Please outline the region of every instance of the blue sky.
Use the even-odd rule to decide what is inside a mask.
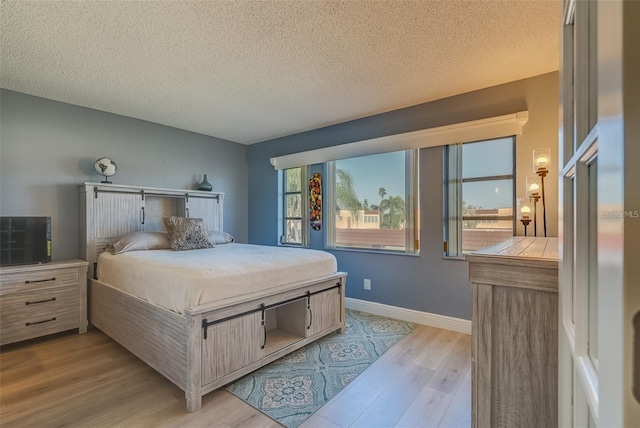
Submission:
[[[336,169],[348,170],[352,175],[354,179],[354,188],[362,204],[366,198],[369,204],[379,204],[380,200],[379,191],[381,187],[385,188],[387,192],[385,198],[389,196],[400,196],[405,200],[405,179],[404,175],[405,165],[405,152],[394,152],[382,154],[336,161]]]
[[[513,174],[513,138],[504,138],[476,143],[468,143],[463,145],[463,178]],[[511,206],[513,189],[511,180],[499,180],[495,181],[467,183],[463,184],[463,200],[472,206],[487,208],[498,208]]]
[[[394,152],[336,161],[336,168],[350,171],[354,179],[354,187],[361,202],[367,199],[369,204],[379,204],[380,200],[378,192],[380,187],[384,187],[389,195],[405,197],[405,180],[404,176],[405,162],[405,152]],[[464,178],[492,175],[512,174],[513,162],[513,146],[511,137],[476,143],[468,143],[463,146],[463,174]],[[466,183],[463,187],[463,199],[471,205],[486,208],[497,208],[511,206],[512,200],[512,185],[511,181],[502,180],[479,183]]]

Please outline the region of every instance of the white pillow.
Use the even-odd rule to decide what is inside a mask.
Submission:
[[[127,235],[115,243],[113,244],[114,254],[120,254],[130,251],[147,250],[170,249],[171,245],[166,232],[151,232],[141,231]]]
[[[216,231],[209,231],[208,234],[209,239],[212,244],[217,245],[235,242],[235,240],[233,236],[228,233],[224,232]]]

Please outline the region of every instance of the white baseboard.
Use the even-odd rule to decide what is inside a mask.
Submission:
[[[397,319],[444,329],[471,335],[471,321],[452,317],[403,308],[347,297],[345,301],[346,308]]]

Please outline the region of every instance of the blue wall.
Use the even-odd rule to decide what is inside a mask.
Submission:
[[[95,159],[102,156],[112,157],[118,165],[118,172],[111,180],[116,184],[122,184],[187,189],[194,188],[206,173],[215,190],[225,192],[225,228],[241,242],[247,241],[247,181],[246,146],[207,136],[135,119],[6,90],[0,91],[0,215],[52,216],[52,257],[56,260],[79,257],[79,203],[78,186],[86,181],[101,181],[93,166]]]
[[[531,148],[541,146],[541,140],[557,146],[557,127],[558,83],[557,72],[540,76],[340,124],[251,145],[248,150],[249,182],[249,243],[278,245],[278,186],[277,173],[269,161],[271,157],[417,130],[528,110],[530,119],[516,145],[517,183],[521,181],[517,170],[531,165]],[[443,224],[442,175],[442,148],[436,147],[420,150],[421,251],[419,256],[379,254],[351,251],[332,251],[338,261],[339,270],[348,272],[347,297],[365,300],[432,313],[466,319],[471,319],[471,293],[468,278],[468,263],[457,260],[442,259]],[[325,249],[324,229],[319,232],[311,230],[310,248]],[[548,219],[551,229],[557,230],[557,215],[553,211]],[[363,278],[372,279],[372,291],[364,291]],[[313,165],[310,172],[323,170],[323,165]]]
[[[206,172],[216,191],[225,192],[225,228],[241,242],[271,245],[278,244],[278,196],[277,173],[269,162],[270,157],[526,110],[530,119],[516,145],[516,187],[524,187],[524,168],[531,168],[531,149],[539,147],[557,147],[558,74],[552,73],[532,78],[248,146],[130,118],[5,90],[0,91],[0,215],[51,215],[53,219],[54,259],[79,257],[79,210],[77,186],[83,182],[100,180],[93,170],[93,161],[100,156],[111,156],[118,162],[119,170],[113,181],[117,183],[176,188],[193,188]],[[466,319],[471,317],[470,288],[467,262],[442,259],[442,161],[440,148],[429,148],[420,152],[421,250],[419,257],[343,251],[334,251],[340,269],[349,273],[347,296],[411,309]],[[557,234],[557,208],[557,204],[547,209],[550,237]],[[311,231],[311,248],[324,249],[324,232]],[[550,193],[557,189],[557,176],[548,176]],[[372,291],[363,291],[363,278],[372,279]],[[309,172],[323,171],[323,165],[314,165]],[[557,196],[549,195],[550,204],[557,203]]]

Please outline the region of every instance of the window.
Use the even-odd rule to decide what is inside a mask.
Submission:
[[[417,219],[415,213],[418,208],[417,183],[418,172],[417,165],[418,155],[417,150],[407,150],[332,161],[327,163],[327,174],[328,203],[325,209],[325,217],[327,221],[327,240],[329,248],[343,248],[415,254],[419,251]]]
[[[282,176],[283,200],[283,226],[281,240],[281,244],[307,246],[307,222],[303,220],[306,204],[307,196],[306,176],[307,167],[297,167],[283,170]]]
[[[515,162],[514,151],[515,137],[504,138],[446,146],[444,150],[444,206],[445,210],[444,251],[446,257],[460,257],[464,254],[492,245],[511,237],[514,233],[514,211],[515,201],[514,176]]]
[[[585,291],[588,309],[587,314],[588,321],[586,326],[588,331],[588,354],[596,372],[598,369],[598,338],[597,334],[598,318],[598,245],[597,241],[598,237],[598,233],[597,174],[597,158],[594,158],[591,162],[586,165],[588,186],[589,191],[587,196],[588,204],[587,212],[588,218],[588,228],[589,232],[587,236],[588,246],[587,252],[589,261],[588,266],[588,285]]]

